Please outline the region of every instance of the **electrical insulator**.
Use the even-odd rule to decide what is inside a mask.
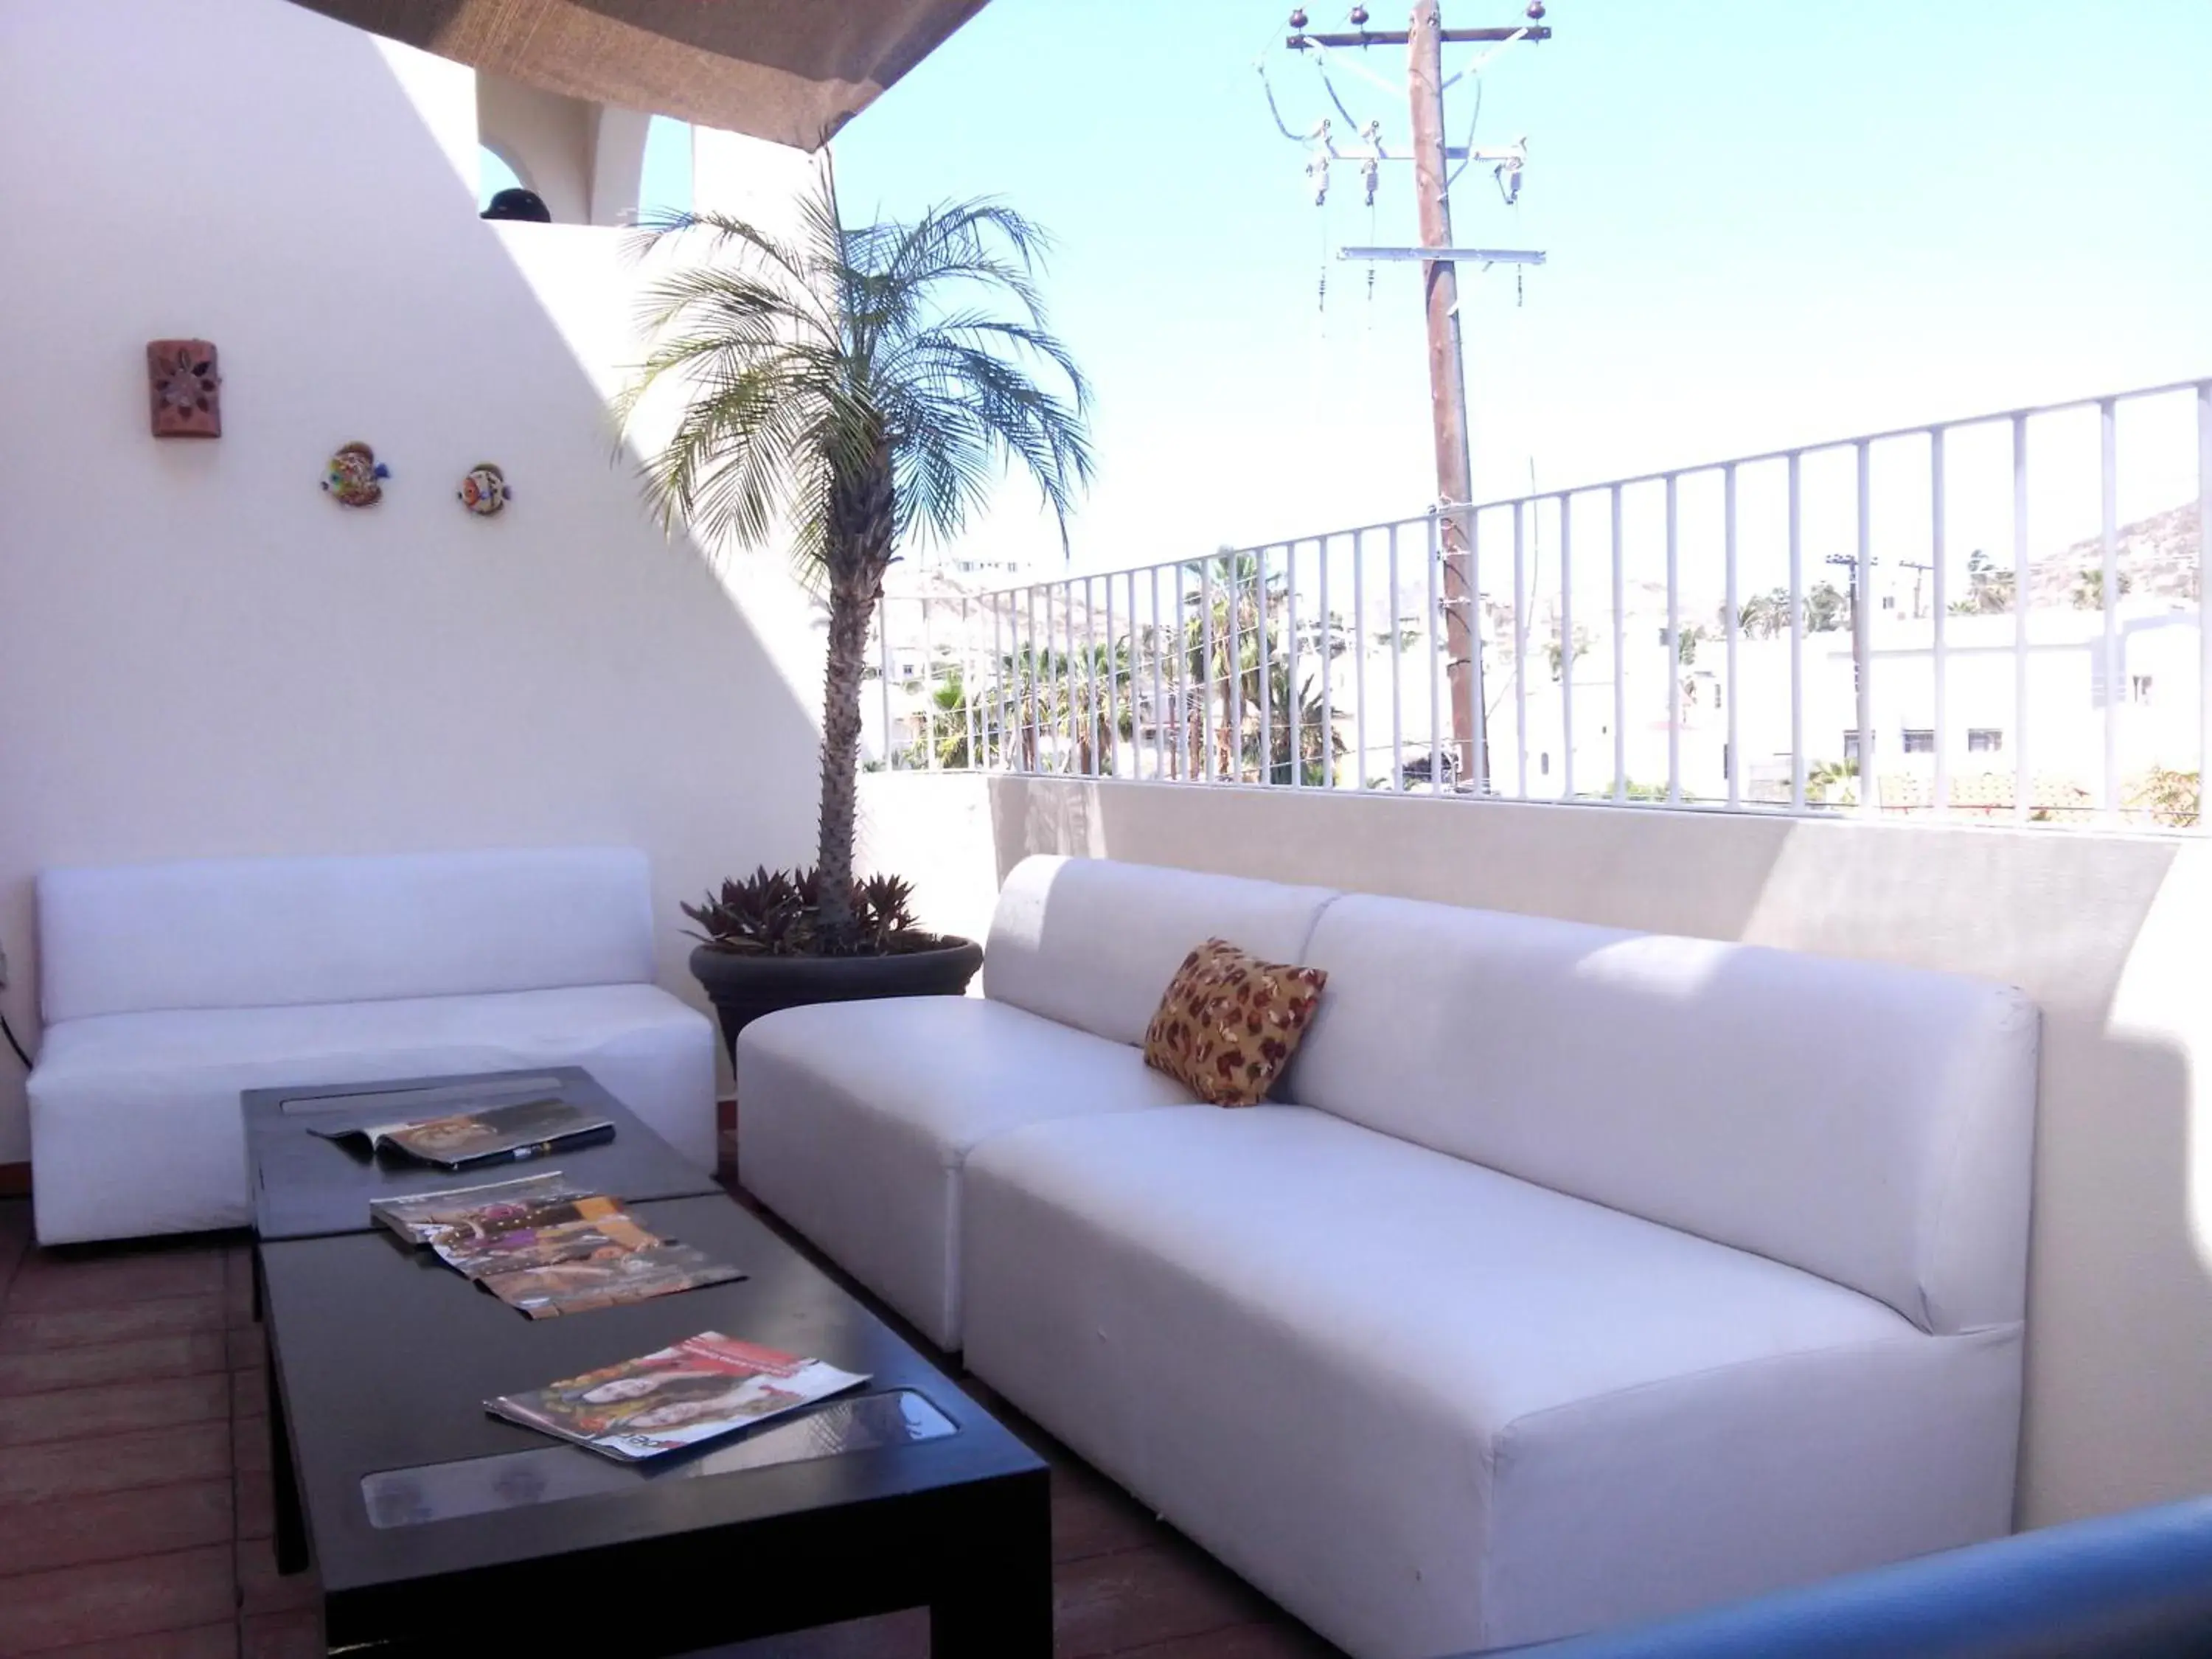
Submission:
[[[1297,7],[1290,14],[1289,26],[1291,29],[1303,32],[1307,27],[1309,21],[1308,15],[1303,7]]]
[[[1539,21],[1546,15],[1546,6],[1543,0],[1530,0],[1526,8],[1526,15],[1531,21]]]
[[[1356,27],[1364,28],[1368,21],[1370,15],[1367,9],[1363,5],[1354,5],[1349,15],[1349,21]]]

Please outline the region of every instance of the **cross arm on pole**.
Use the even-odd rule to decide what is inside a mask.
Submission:
[[[1408,31],[1359,31],[1350,33],[1294,33],[1286,37],[1286,44],[1291,50],[1304,50],[1310,46],[1334,48],[1362,48],[1372,46],[1407,46],[1411,37]],[[1553,33],[1548,26],[1522,26],[1516,27],[1488,27],[1441,30],[1441,41],[1449,44],[1504,41],[1516,37],[1531,40],[1549,40]]]

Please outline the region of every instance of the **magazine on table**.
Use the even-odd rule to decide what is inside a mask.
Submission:
[[[432,1249],[443,1261],[471,1280],[575,1261],[611,1258],[657,1247],[665,1242],[648,1231],[612,1198],[596,1196],[556,1204],[530,1214],[518,1226],[488,1237],[463,1237],[452,1233],[433,1243]]]
[[[618,1254],[587,1257],[491,1273],[477,1279],[477,1284],[534,1320],[615,1306],[746,1278],[743,1270],[715,1261],[692,1246],[657,1241],[650,1246]]]
[[[435,1117],[375,1124],[312,1128],[310,1132],[331,1139],[363,1139],[373,1152],[388,1147],[427,1164],[455,1170],[492,1161],[519,1160],[612,1139],[616,1127],[611,1121],[556,1097],[489,1107]]]
[[[649,1354],[531,1391],[485,1401],[490,1413],[577,1443],[618,1461],[636,1462],[684,1448],[767,1419],[865,1382],[870,1379],[820,1362],[738,1340],[710,1330]]]
[[[374,1200],[369,1206],[372,1219],[413,1244],[430,1243],[452,1237],[483,1239],[527,1224],[532,1217],[564,1202],[599,1196],[556,1170],[496,1182]]]

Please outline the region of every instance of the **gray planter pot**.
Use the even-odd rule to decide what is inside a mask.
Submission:
[[[890,956],[819,957],[743,955],[698,946],[691,953],[689,964],[716,1010],[726,1046],[733,1062],[737,1035],[753,1019],[783,1008],[825,1002],[923,995],[960,995],[982,963],[983,948],[975,941],[947,936],[937,948]]]

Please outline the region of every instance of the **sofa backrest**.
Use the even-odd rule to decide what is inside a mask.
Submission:
[[[1879,1298],[1929,1330],[1952,1331],[2020,1320],[2023,1313],[2039,1015],[2019,992],[1964,977],[1712,941],[1630,933],[1547,919],[1351,895],[1330,906],[1317,923],[1306,959],[1330,975],[1323,1000],[1280,1093],[1392,1135],[1808,1270]]]
[[[1042,855],[1027,858],[1006,878],[985,950],[984,988],[986,996],[1115,1041],[1139,1044],[1174,974],[1188,951],[1212,936],[1224,938],[1267,961],[1302,963],[1316,920],[1334,896],[1333,891],[1135,864]]]
[[[42,1012],[48,1022],[116,1012],[345,1002],[648,981],[654,976],[649,864],[642,852],[623,848],[567,848],[362,857],[231,859],[44,871],[38,879]]]

